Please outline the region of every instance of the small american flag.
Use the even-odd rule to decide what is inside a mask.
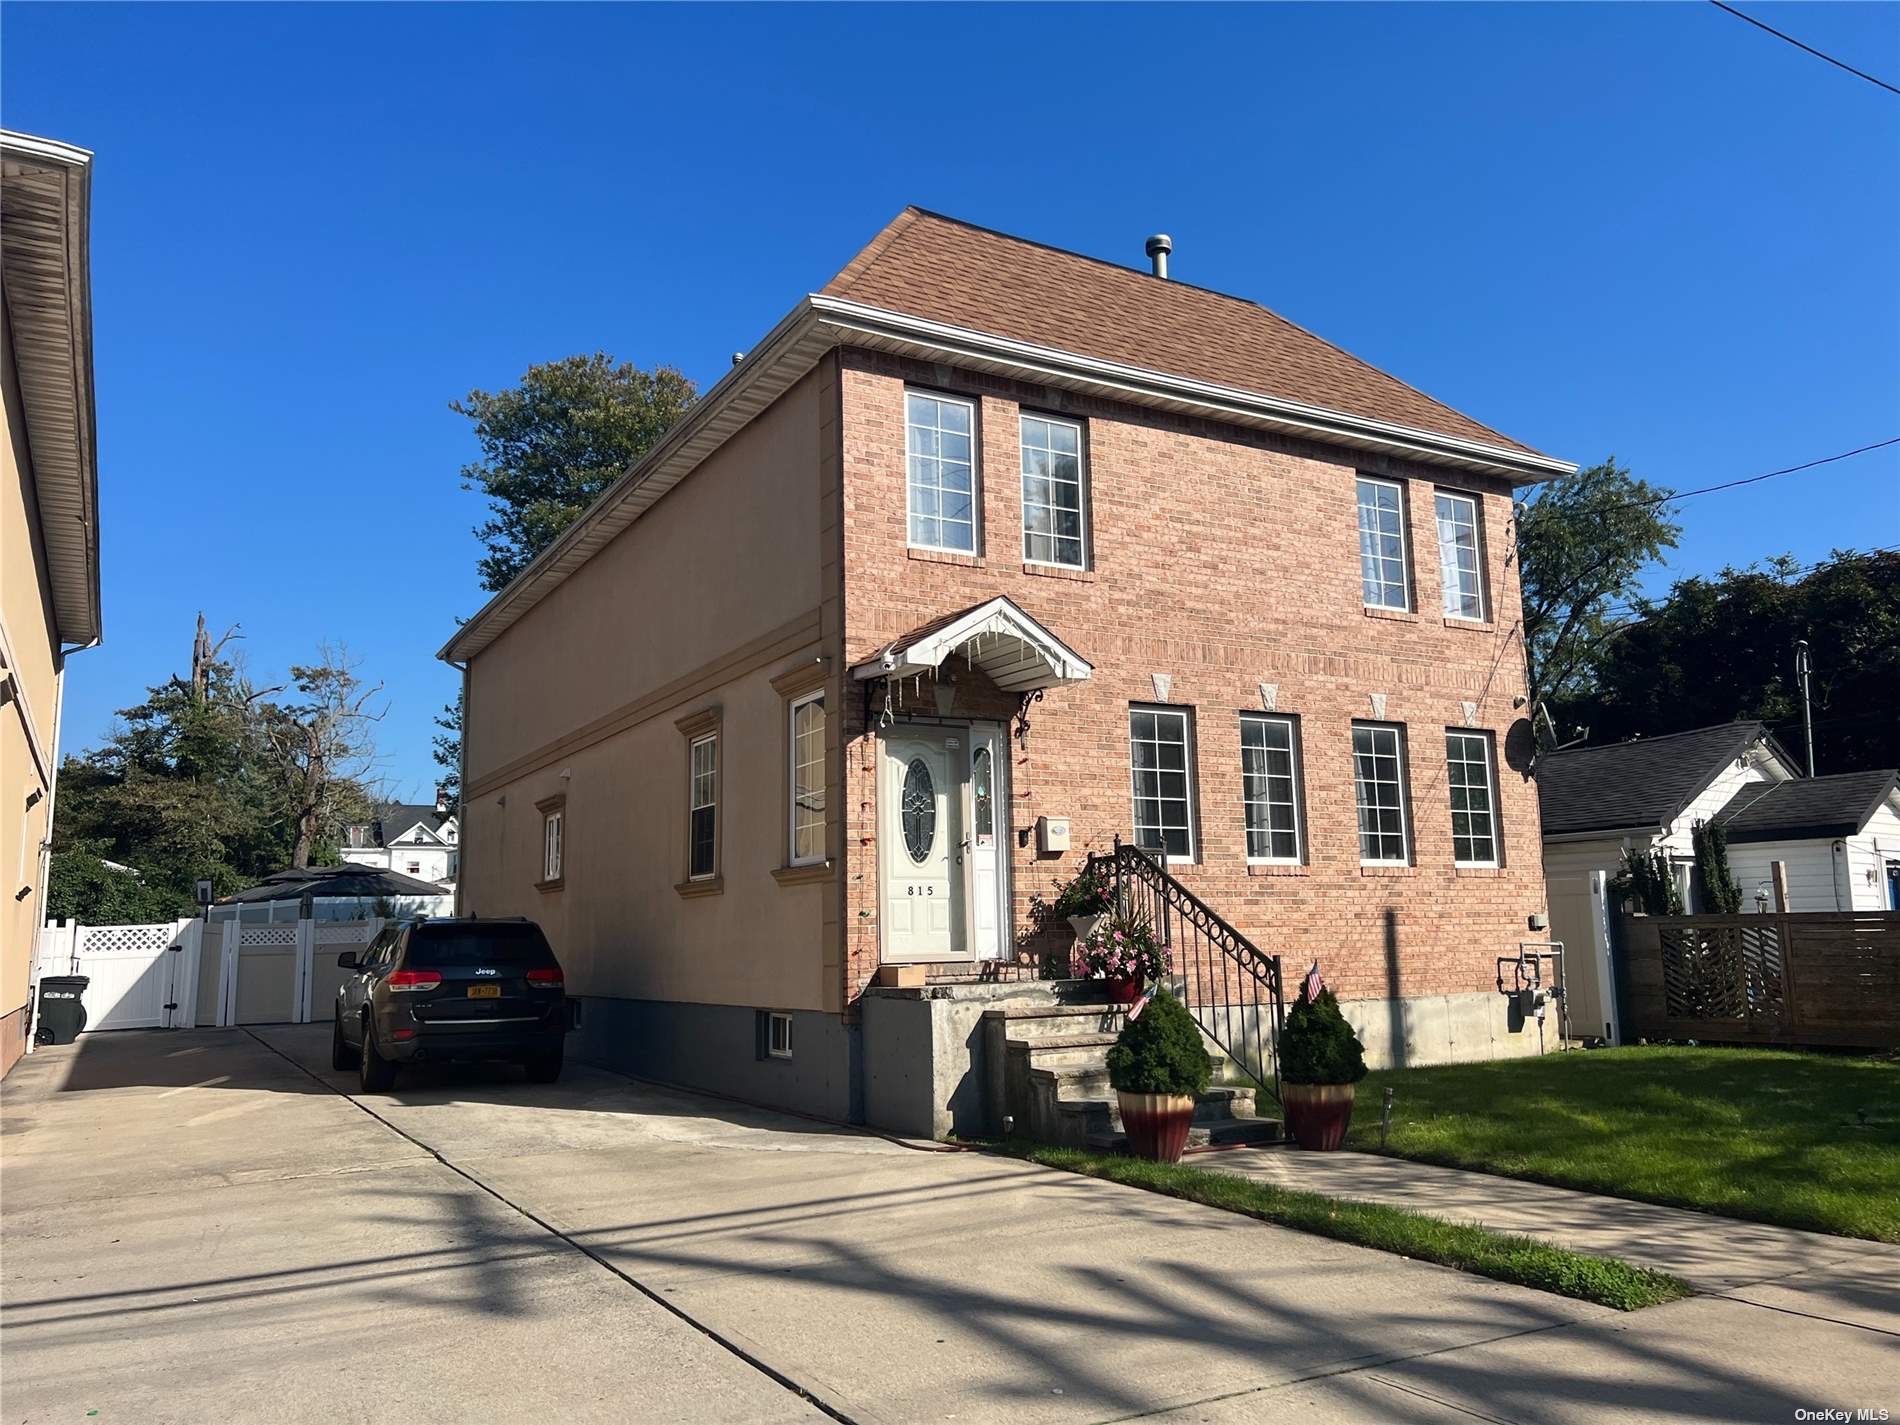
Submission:
[[[1318,961],[1315,959],[1304,982],[1303,993],[1305,999],[1309,1002],[1315,1002],[1323,987]]]

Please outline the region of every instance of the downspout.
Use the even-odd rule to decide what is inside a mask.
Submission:
[[[51,765],[47,786],[47,806],[44,833],[38,849],[35,894],[35,924],[32,930],[33,939],[29,947],[29,967],[37,957],[39,934],[46,922],[46,897],[50,874],[50,857],[56,816],[60,737],[63,727],[63,701],[67,658],[75,653],[89,651],[99,646],[102,639],[96,637],[85,644],[73,646],[61,652],[55,679],[55,699],[51,740],[47,755]],[[25,1029],[26,1036],[25,1053],[33,1053],[37,1027],[38,995],[31,994],[32,1011]]]
[[[1846,842],[1837,838],[1831,844],[1831,876],[1837,911],[1850,910],[1852,905],[1851,869],[1848,864]],[[1844,875],[1849,878],[1845,905],[1843,902],[1842,884]]]

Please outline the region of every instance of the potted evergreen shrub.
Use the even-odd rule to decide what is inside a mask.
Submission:
[[[1302,1150],[1329,1151],[1339,1149],[1351,1119],[1357,1082],[1367,1074],[1362,1044],[1340,1010],[1333,992],[1321,985],[1316,996],[1310,994],[1316,975],[1302,985],[1300,995],[1287,1017],[1279,1045],[1281,1098],[1289,1130]]]
[[[1091,869],[1086,863],[1082,870],[1067,883],[1057,882],[1058,893],[1055,905],[1056,913],[1066,918],[1079,941],[1087,941],[1113,908],[1113,881],[1106,867]]]
[[[1196,1097],[1206,1090],[1212,1074],[1212,1061],[1204,1050],[1198,1025],[1179,1001],[1162,989],[1122,1029],[1107,1057],[1108,1079],[1117,1092],[1124,1127],[1135,1155],[1161,1162],[1177,1162],[1183,1154],[1194,1113]]]
[[[1144,918],[1116,915],[1105,917],[1079,945],[1079,960],[1082,977],[1105,982],[1112,1003],[1132,1004],[1150,981],[1157,980],[1171,970],[1171,955],[1155,939],[1150,925]]]

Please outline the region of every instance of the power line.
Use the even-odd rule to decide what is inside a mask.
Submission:
[[[1830,464],[1876,450],[1900,444],[1900,435],[1888,439],[1815,460],[1749,477],[1691,490],[1661,495],[1602,507],[1604,512],[1617,509],[1647,507],[1748,485]]]
[[[1709,0],[1715,7],[1764,31],[1824,61],[1896,95],[1900,95],[1900,88],[1850,65],[1783,32],[1719,0]]]

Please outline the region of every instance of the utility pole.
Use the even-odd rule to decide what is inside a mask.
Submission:
[[[1811,661],[1808,641],[1803,639],[1797,641],[1795,665],[1801,693],[1804,731],[1806,746],[1806,775],[1811,778],[1815,775],[1815,765],[1811,713],[1810,683]]]

